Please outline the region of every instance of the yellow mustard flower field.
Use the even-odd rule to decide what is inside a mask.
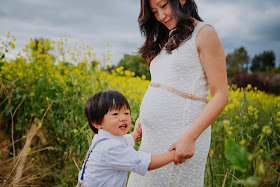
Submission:
[[[16,40],[9,32],[7,36],[0,36],[0,152],[0,186],[16,185],[31,186],[75,186],[77,182],[77,177],[94,134],[90,129],[84,113],[84,106],[87,99],[95,93],[102,90],[115,89],[123,93],[130,103],[133,125],[138,116],[141,101],[150,82],[143,77],[134,77],[135,74],[120,67],[110,73],[106,71],[112,64],[109,51],[99,56],[89,45],[80,45],[77,41],[74,46],[69,46],[66,39],[52,41],[48,39],[40,40],[30,39],[29,43],[19,52],[8,55],[17,48],[14,43]],[[280,97],[263,92],[248,84],[246,88],[239,88],[235,85],[229,85],[230,99],[227,106],[219,117],[212,125],[212,139],[205,172],[205,186],[277,186],[280,182]],[[137,142],[136,147],[137,150],[141,142]]]

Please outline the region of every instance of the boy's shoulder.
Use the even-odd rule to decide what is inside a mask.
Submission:
[[[128,146],[126,142],[126,140],[124,137],[124,141],[118,140],[119,139],[109,138],[103,138],[96,136],[94,136],[92,143],[95,144],[97,143],[96,148],[98,145],[98,149],[106,150],[117,147],[122,146]]]

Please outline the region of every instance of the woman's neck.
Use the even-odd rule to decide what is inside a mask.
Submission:
[[[194,18],[193,26],[195,27],[201,22],[199,21]]]

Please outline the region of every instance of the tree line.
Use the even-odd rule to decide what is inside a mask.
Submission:
[[[263,51],[262,53],[258,54],[256,54],[250,61],[250,58],[246,49],[242,46],[242,47],[235,49],[233,53],[231,53],[227,54],[226,58],[227,66],[227,73],[229,78],[231,78],[235,75],[241,73],[248,73],[261,72],[265,72],[280,73],[280,66],[276,68],[275,59],[275,55],[273,51],[271,50]]]
[[[242,46],[239,48],[235,49],[233,53],[228,53],[226,57],[228,78],[230,79],[236,75],[242,73],[265,72],[280,73],[280,65],[276,68],[275,59],[275,53],[271,50],[264,51],[260,54],[256,54],[251,60],[246,49]],[[135,72],[135,76],[140,76],[145,75],[150,81],[151,76],[149,71],[145,62],[140,55],[133,55],[125,54],[123,58],[119,62],[116,67],[113,67],[113,69],[117,67],[123,66],[125,70],[129,70]]]

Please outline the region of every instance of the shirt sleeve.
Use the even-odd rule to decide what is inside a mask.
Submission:
[[[135,142],[133,136],[131,134],[127,134],[122,137],[125,138],[126,141],[129,146],[134,147],[135,146]]]
[[[149,165],[151,161],[151,153],[148,153],[140,151],[136,151],[134,148],[124,144],[119,144],[108,147],[107,152],[107,162],[113,169],[117,170],[128,171],[132,171],[141,175],[145,175],[148,170]]]

